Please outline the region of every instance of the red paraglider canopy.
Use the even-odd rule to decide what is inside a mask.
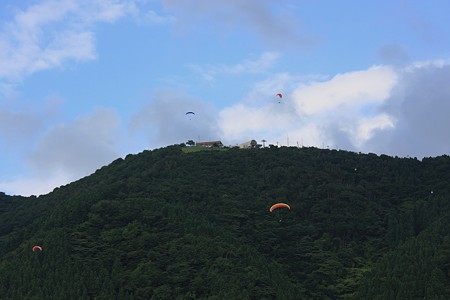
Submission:
[[[35,246],[32,248],[33,252],[37,250],[42,251],[42,247],[35,245],[37,246]]]
[[[279,93],[275,95],[278,97],[279,97],[278,103],[281,103],[282,95],[283,94]]]

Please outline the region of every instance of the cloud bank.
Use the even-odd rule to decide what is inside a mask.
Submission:
[[[419,64],[415,67],[409,68],[401,72],[399,83],[393,90],[389,98],[379,107],[380,111],[390,116],[395,122],[395,127],[375,136],[367,142],[364,148],[377,153],[386,153],[392,155],[425,157],[446,154],[450,154],[450,139],[448,139],[448,131],[450,127],[450,87],[448,83],[450,79],[450,65],[439,63],[430,63],[428,64]]]
[[[291,145],[302,144],[306,146],[326,147],[401,156],[415,156],[420,157],[450,153],[450,141],[447,137],[450,126],[448,115],[450,111],[450,64],[439,62],[421,62],[402,68],[397,68],[386,66],[375,66],[365,70],[344,73],[325,79],[292,83],[296,78],[292,76],[285,76],[285,87],[294,86],[291,90],[285,92],[280,104],[273,99],[269,102],[262,98],[258,101],[245,101],[226,108],[220,112],[218,124],[223,137],[233,143],[250,139],[265,139],[274,144]],[[255,90],[249,94],[258,95]]]

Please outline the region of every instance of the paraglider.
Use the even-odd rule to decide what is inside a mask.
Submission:
[[[278,103],[281,103],[281,98],[284,96],[280,93],[276,94],[276,95],[279,99]]]
[[[280,208],[286,208],[290,210],[291,209],[289,205],[285,203],[277,203],[273,205],[269,208],[270,213],[274,213],[275,215],[279,217],[279,222],[282,222],[282,215],[284,215],[284,213],[282,212],[273,212],[278,209],[285,210]]]
[[[42,247],[36,245],[36,247],[35,245],[32,249],[33,252],[38,251],[36,250],[42,251]]]
[[[187,111],[185,115],[195,115],[195,113],[191,111],[188,111],[188,113]],[[189,117],[189,120],[191,120],[191,117]]]
[[[272,205],[269,210],[271,212],[272,212],[277,209],[283,207],[288,208],[290,211],[290,206],[288,204],[284,203],[277,203],[273,205]]]

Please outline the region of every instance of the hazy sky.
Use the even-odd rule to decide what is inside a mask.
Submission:
[[[220,140],[226,145],[234,145],[253,139],[271,144],[312,146],[419,158],[450,153],[450,23],[448,19],[450,0],[385,0],[371,1],[349,0],[112,0],[7,0],[0,3],[0,192],[24,195],[48,193],[56,187],[88,175],[119,157],[190,140],[201,141]],[[196,116],[184,114],[188,111],[194,111]],[[284,95],[279,104],[278,92]]]

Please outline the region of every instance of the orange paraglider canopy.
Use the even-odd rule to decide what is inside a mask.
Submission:
[[[42,247],[35,245],[37,246],[35,246],[32,248],[33,252],[37,250],[42,251]]]
[[[282,207],[288,208],[290,211],[290,206],[288,204],[284,203],[277,203],[273,205],[272,205],[269,210],[271,212],[272,212],[276,209]]]

